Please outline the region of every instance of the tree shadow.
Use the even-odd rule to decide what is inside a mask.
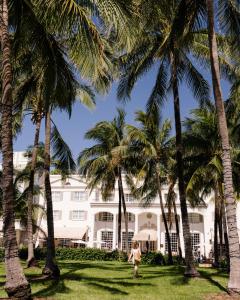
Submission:
[[[206,279],[207,280],[212,284],[219,288],[221,290],[225,292],[228,292],[226,288],[217,281],[212,278],[212,276],[220,276],[220,273],[222,272],[219,271],[215,273],[210,274],[204,270],[199,270],[199,272],[202,278]],[[225,274],[221,274],[222,277]]]
[[[66,286],[64,280],[60,280],[56,281],[52,280],[53,281],[49,280],[42,283],[47,286],[37,292],[32,295],[35,297],[39,297],[37,296],[45,297],[52,296],[57,293],[70,293],[71,289]]]

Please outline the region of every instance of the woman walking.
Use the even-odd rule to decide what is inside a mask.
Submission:
[[[132,260],[133,268],[133,277],[136,278],[140,277],[138,273],[138,268],[141,261],[141,251],[139,247],[139,243],[135,241],[134,241],[132,245],[131,253],[130,253],[128,261],[131,262]]]

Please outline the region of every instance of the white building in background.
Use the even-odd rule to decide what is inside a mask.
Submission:
[[[118,196],[118,192],[117,185],[111,197],[107,201],[103,201],[100,191],[96,189],[90,193],[86,188],[86,184],[85,179],[77,175],[73,175],[63,181],[60,175],[51,175],[50,179],[52,190],[55,241],[57,246],[70,247],[81,247],[79,246],[102,248],[112,250],[116,249],[117,244]],[[167,245],[165,239],[165,231],[158,197],[154,199],[149,207],[142,207],[138,200],[134,199],[125,183],[124,190],[128,215],[129,227],[129,244],[134,240],[138,240],[143,251],[148,247],[153,251],[167,252]],[[206,205],[199,206],[195,208],[188,206],[189,219],[193,245],[194,249],[198,248],[200,254],[209,257],[213,248],[214,226],[214,203],[210,196],[206,201]],[[171,234],[172,251],[177,253],[177,239],[174,218],[172,218],[173,224],[170,230]],[[180,227],[181,243],[181,247],[184,253],[184,248],[181,221],[181,215],[179,197],[177,196],[176,204]],[[23,154],[19,154],[15,153],[15,166],[24,166],[24,158],[26,166],[27,161]],[[39,224],[45,233],[47,233],[47,228],[46,217],[40,217]],[[125,250],[125,232],[124,219],[122,216],[122,249]],[[46,239],[42,233],[36,237],[38,246],[44,244]],[[165,201],[167,194],[167,186],[162,188],[162,196]],[[39,203],[45,205],[44,195],[40,194],[39,199],[36,199]],[[238,203],[237,211],[238,221],[240,216],[240,206]],[[26,234],[23,235],[22,243],[26,243]],[[177,185],[174,192],[178,195]]]
[[[112,195],[107,201],[103,201],[99,190],[95,190],[90,194],[86,187],[85,180],[77,175],[70,176],[66,181],[62,181],[60,175],[51,175],[51,181],[53,205],[54,224],[56,245],[60,246],[79,247],[80,244],[90,247],[102,248],[111,250],[116,249],[117,243],[118,197],[118,191],[117,187]],[[127,186],[124,184],[124,191],[128,213],[129,229],[129,245],[133,239],[140,242],[142,250],[146,249],[148,242],[150,250],[155,251],[167,252],[167,246],[165,240],[165,231],[158,197],[153,200],[151,206],[144,208],[131,194]],[[206,200],[206,204],[196,208],[188,207],[189,218],[193,247],[199,249],[201,255],[208,257],[213,247],[214,209],[214,204],[210,197]],[[172,246],[172,251],[177,253],[177,241],[175,224],[173,223],[171,230]],[[184,252],[183,236],[182,234],[179,196],[176,203],[178,217],[180,221],[181,247]],[[125,249],[125,244],[124,240],[125,232],[124,219],[122,216],[122,248]],[[163,199],[166,199],[167,193],[167,187],[163,187],[162,193]],[[45,219],[41,223],[43,230],[47,230]],[[177,186],[174,191],[178,194]],[[238,207],[238,217],[240,212]]]

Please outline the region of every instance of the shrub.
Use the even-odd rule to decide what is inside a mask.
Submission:
[[[106,251],[101,249],[91,248],[56,248],[56,260],[88,260],[93,261],[97,260],[102,261],[119,261],[126,262],[128,259],[127,253],[121,251],[115,250],[111,252]],[[166,265],[167,259],[161,253],[157,252],[148,252],[150,253],[143,254],[141,263],[149,265]],[[35,258],[38,260],[44,260],[46,257],[46,248],[34,248]],[[28,248],[24,247],[19,250],[19,257],[23,260],[27,260],[27,249]],[[3,261],[4,259],[4,248],[0,248],[0,260]]]
[[[142,264],[153,265],[165,265],[165,259],[163,255],[159,252],[148,252],[150,253],[143,254],[142,257]]]

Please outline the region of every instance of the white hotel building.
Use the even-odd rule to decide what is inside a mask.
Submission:
[[[100,191],[96,189],[90,193],[86,188],[86,184],[85,179],[77,175],[73,175],[63,181],[60,175],[51,175],[51,180],[53,207],[55,238],[57,246],[81,247],[80,246],[103,248],[111,250],[116,248],[117,244],[118,197],[118,191],[117,187],[110,198],[106,201],[103,201]],[[146,244],[148,243],[150,250],[166,253],[167,251],[165,240],[165,231],[158,197],[154,199],[149,207],[142,207],[138,200],[133,198],[127,186],[124,184],[124,191],[129,219],[129,242],[133,239],[139,241],[143,250],[146,249]],[[214,203],[212,197],[205,200],[206,204],[195,208],[188,206],[190,229],[192,236],[193,245],[197,247],[202,255],[209,257],[213,248],[214,228]],[[173,252],[177,252],[177,242],[175,224],[173,223],[170,230],[172,237],[172,248]],[[181,245],[182,250],[184,250],[181,222],[181,218],[179,198],[177,196],[177,212],[180,223]],[[22,154],[16,154],[15,165],[22,164],[24,160]],[[39,224],[44,231],[47,232],[46,218],[42,217]],[[125,248],[124,237],[125,233],[124,218],[122,218],[122,232],[123,242],[122,247]],[[44,244],[44,236],[40,234],[37,238],[37,244]],[[42,204],[45,204],[44,195],[40,195],[37,201]],[[162,191],[163,199],[166,199],[167,191],[167,187],[163,187]],[[238,203],[237,212],[239,221],[240,213],[240,205]],[[174,190],[178,194],[177,185]],[[239,222],[237,227],[240,228]]]

